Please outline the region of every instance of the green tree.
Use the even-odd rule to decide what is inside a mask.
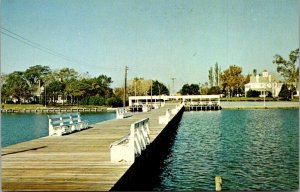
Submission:
[[[274,57],[273,64],[276,64],[277,66],[277,72],[281,74],[284,78],[285,81],[287,85],[291,90],[295,87],[298,89],[299,77],[299,66],[296,66],[296,61],[298,60],[299,56],[299,48],[296,49],[291,51],[289,55],[289,60],[286,60],[281,56],[277,54]],[[291,98],[293,98],[293,95],[291,95]],[[293,92],[290,93],[293,94]]]
[[[282,98],[284,100],[290,100],[292,99],[292,95],[296,93],[296,91],[295,87],[291,87],[287,84],[283,84],[280,91],[278,96]]]
[[[212,66],[209,70],[208,74],[208,78],[210,87],[212,87],[214,84],[214,80],[213,69]]]
[[[36,84],[38,84],[41,79],[42,81],[42,78],[50,73],[51,71],[49,67],[50,66],[44,66],[38,65],[30,67],[24,72],[24,77],[30,81],[31,85]]]
[[[62,95],[65,88],[65,84],[59,81],[52,81],[54,82],[50,82],[47,86],[46,89],[47,93],[46,93],[48,100],[51,99],[52,101],[52,103],[56,103],[56,99],[57,100],[59,95]]]
[[[78,80],[71,80],[73,81],[68,81],[68,84],[67,82],[65,90],[71,98],[71,104],[74,104],[77,99],[77,103],[79,102],[79,98],[81,98],[86,92],[87,91],[82,88],[83,87],[80,81]]]
[[[152,95],[169,95],[169,91],[167,87],[163,84],[156,80],[154,82],[153,80],[152,87]],[[151,86],[148,91],[148,95],[151,95]]]
[[[243,88],[244,76],[243,78],[242,72],[242,68],[234,65],[232,65],[228,68],[230,69],[226,69],[221,76],[222,85],[225,90],[225,91],[230,93],[230,96],[233,96],[235,92],[236,94],[240,93]]]
[[[56,81],[57,80],[62,82],[64,81],[72,79],[77,79],[79,77],[78,72],[71,68],[62,68],[62,69],[54,71],[53,74],[53,75]]]
[[[31,93],[31,89],[29,81],[24,77],[24,72],[16,71],[14,72],[9,74],[6,79],[3,91],[5,91],[4,95],[9,96],[11,96],[17,99],[21,105],[21,100],[27,100],[32,96]]]
[[[190,90],[189,94],[192,95],[199,95],[199,85],[197,84],[191,84],[190,86]]]
[[[113,91],[110,87],[113,82],[111,78],[112,77],[109,77],[105,75],[101,75],[96,78],[95,79],[96,84],[98,84],[99,85],[98,90],[98,92],[97,92],[99,95],[104,97],[107,98],[111,97],[113,95]]]
[[[214,95],[222,93],[221,92],[220,87],[218,86],[215,86],[211,87],[209,90],[208,88],[207,94],[210,95]]]
[[[209,85],[208,87],[208,82],[203,83],[205,84],[201,84],[200,89],[200,94],[203,95],[207,95],[209,92],[209,87],[208,89]]]
[[[190,84],[192,85],[186,84],[184,84],[180,91],[179,91],[181,95],[199,95],[199,85],[195,84]]]
[[[253,76],[256,76],[257,74],[257,69],[253,69]]]
[[[221,68],[219,68],[218,63],[216,63],[214,69],[215,84],[217,86],[221,86],[219,85],[220,83],[220,78]]]
[[[118,97],[114,96],[109,98],[106,100],[106,105],[114,107],[119,107],[123,105],[123,103],[122,99],[121,99]]]
[[[181,95],[189,95],[189,91],[190,87],[189,84],[184,84],[180,91],[179,91]]]

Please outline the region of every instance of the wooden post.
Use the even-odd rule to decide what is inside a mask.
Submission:
[[[222,181],[221,176],[216,176],[215,179],[215,185],[216,191],[221,191],[222,189]]]

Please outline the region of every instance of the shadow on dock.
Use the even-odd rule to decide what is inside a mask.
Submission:
[[[178,127],[183,114],[184,108],[182,108],[172,120],[168,123],[163,131],[159,135],[147,148],[142,154],[142,155],[136,158],[134,164],[130,168],[121,178],[114,186],[111,190],[112,191],[153,191],[155,187],[159,186],[161,182],[160,175],[166,158],[170,153],[177,134]]]

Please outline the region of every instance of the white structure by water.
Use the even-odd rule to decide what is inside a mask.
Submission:
[[[144,105],[142,104],[150,105],[148,104],[157,105],[164,105],[166,101],[175,100],[181,100],[182,102],[189,101],[187,102],[192,102],[193,100],[197,100],[201,102],[203,101],[214,102],[218,104],[220,107],[220,95],[188,95],[174,96],[170,96],[162,95],[160,96],[129,96],[129,105],[130,107],[137,104]]]
[[[250,78],[250,82],[247,84],[245,84],[245,97],[250,89],[254,91],[259,91],[262,93],[259,95],[263,97],[265,92],[267,91],[271,92],[273,97],[278,97],[278,95],[281,89],[282,85],[283,84],[278,82],[267,72],[269,71],[264,70],[261,76],[257,74],[256,76],[252,75]]]

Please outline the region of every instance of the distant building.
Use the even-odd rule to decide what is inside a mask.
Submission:
[[[257,76],[252,75],[250,78],[250,82],[247,84],[245,84],[245,97],[250,89],[255,91],[259,91],[261,92],[260,96],[263,97],[265,92],[267,91],[271,92],[273,97],[278,97],[278,95],[281,89],[283,83],[279,83],[275,78],[270,75],[269,74],[267,70],[264,70],[262,74],[263,75],[255,75]]]

